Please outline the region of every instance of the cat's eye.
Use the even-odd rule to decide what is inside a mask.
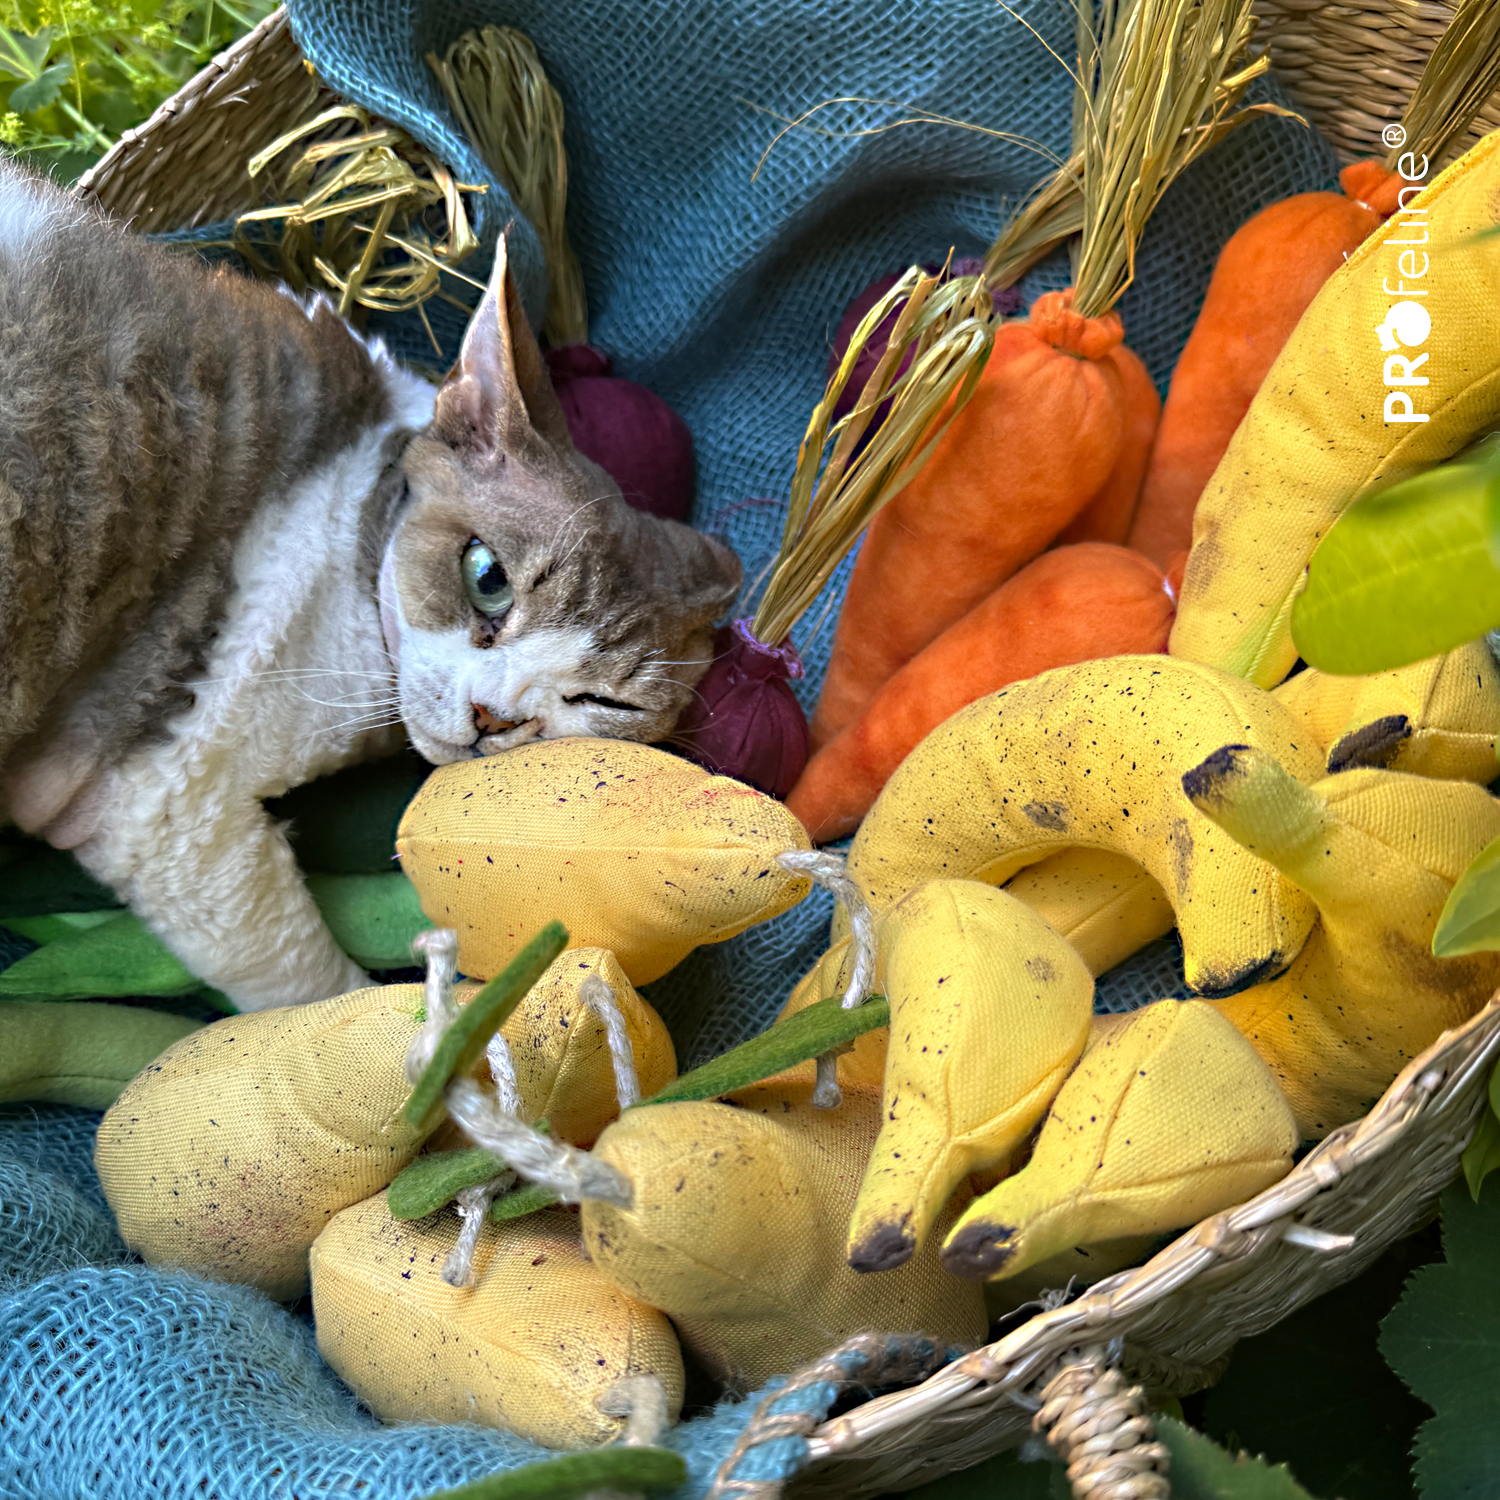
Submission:
[[[476,609],[490,617],[497,617],[509,610],[514,601],[514,591],[501,564],[490,549],[475,538],[467,546],[462,556],[461,571],[466,594]]]

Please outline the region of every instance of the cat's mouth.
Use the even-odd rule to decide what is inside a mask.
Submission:
[[[525,720],[508,720],[498,718],[482,705],[475,702],[472,706],[476,731],[481,738],[510,732],[520,726]]]

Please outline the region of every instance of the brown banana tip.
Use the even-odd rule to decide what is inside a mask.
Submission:
[[[1391,715],[1373,721],[1339,739],[1329,750],[1326,764],[1328,773],[1334,774],[1357,767],[1388,768],[1403,742],[1412,736],[1413,727],[1407,715]]]
[[[1249,960],[1239,965],[1228,965],[1216,967],[1187,964],[1186,984],[1193,997],[1208,1000],[1226,999],[1278,975],[1287,967],[1291,959],[1279,950],[1266,956]]]
[[[877,1226],[850,1249],[847,1260],[853,1270],[863,1273],[894,1269],[910,1259],[916,1248],[916,1237],[908,1230],[896,1224],[884,1223]]]
[[[1201,809],[1203,801],[1217,801],[1221,795],[1220,788],[1229,777],[1244,774],[1239,761],[1240,754],[1250,749],[1246,745],[1233,744],[1224,746],[1215,751],[1197,766],[1184,773],[1181,779],[1183,790],[1189,801]]]
[[[944,1267],[952,1274],[965,1279],[982,1280],[997,1275],[1015,1255],[1017,1228],[978,1220],[961,1228],[952,1235],[942,1249],[941,1258]]]

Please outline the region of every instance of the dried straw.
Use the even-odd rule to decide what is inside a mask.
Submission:
[[[912,267],[861,321],[811,418],[799,452],[778,559],[751,626],[759,641],[780,644],[877,512],[916,475],[953,418],[973,393],[992,346],[996,321],[988,292],[980,275],[946,280]],[[851,413],[832,423],[832,410],[849,383],[861,354],[892,313],[898,316],[883,353]],[[855,450],[885,402],[891,403],[866,447]],[[909,348],[913,358],[905,374],[897,373]]]
[[[987,284],[995,291],[1015,285],[1023,275],[1058,246],[1083,230],[1083,163],[1081,155],[1075,154],[1036,190],[1010,218],[985,257],[984,270]]]
[[[1179,173],[1240,124],[1258,113],[1300,118],[1274,104],[1237,107],[1247,85],[1269,67],[1265,56],[1245,63],[1246,49],[1256,24],[1248,0],[1103,0],[1097,6],[1078,0],[1078,65],[1075,77],[1075,144],[1082,158],[1083,224],[1074,264],[1074,307],[1086,317],[1100,317],[1112,308],[1134,278],[1136,248],[1148,218]]]
[[[329,108],[283,134],[248,161],[249,178],[263,180],[269,195],[283,200],[239,215],[232,244],[257,272],[283,280],[296,291],[318,288],[335,293],[341,315],[360,309],[407,311],[441,292],[441,278],[478,246],[462,195],[485,189],[457,182],[437,159],[397,128],[372,119],[364,109],[347,104]],[[269,235],[260,226],[276,227]]]
[[[1436,163],[1460,137],[1464,136],[1500,86],[1500,0],[1460,0],[1448,27],[1433,50],[1401,117],[1406,139],[1387,153],[1386,167],[1394,171],[1400,157],[1408,151]]]
[[[430,53],[427,57],[471,143],[539,234],[551,280],[543,332],[553,344],[579,343],[587,339],[587,311],[581,271],[567,238],[565,219],[568,176],[563,107],[529,38],[509,28],[487,27],[464,35],[440,58]]]

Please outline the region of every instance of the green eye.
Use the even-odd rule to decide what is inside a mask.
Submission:
[[[508,611],[514,600],[514,592],[504,570],[490,549],[478,540],[472,540],[465,549],[461,562],[461,570],[466,593],[473,606],[487,616],[496,617]]]

